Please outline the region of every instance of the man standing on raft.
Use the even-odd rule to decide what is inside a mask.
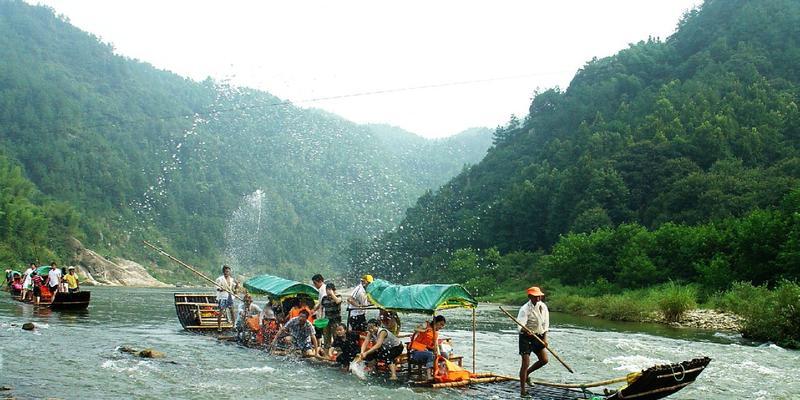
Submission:
[[[520,324],[524,325],[528,330],[536,335],[538,338],[528,335],[521,327],[519,337],[519,353],[521,356],[520,379],[520,392],[522,396],[527,396],[526,385],[527,381],[530,374],[548,363],[548,358],[545,349],[547,345],[547,340],[546,335],[549,329],[549,312],[547,307],[542,300],[545,294],[539,288],[534,286],[527,289],[528,301],[520,309],[517,318]],[[532,365],[530,365],[530,354],[532,351],[539,359]]]

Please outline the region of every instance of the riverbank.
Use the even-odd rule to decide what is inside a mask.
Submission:
[[[762,286],[754,286],[748,283],[737,283],[724,292],[701,296],[701,290],[695,286],[672,283],[643,289],[615,291],[600,287],[572,287],[557,285],[545,286],[546,302],[551,310],[570,314],[595,317],[613,321],[664,323],[671,326],[720,331],[735,331],[750,339],[774,343],[786,348],[800,348],[800,284],[784,281],[772,289]],[[523,304],[526,300],[523,289],[497,290],[492,296],[485,296],[481,300],[516,305]]]

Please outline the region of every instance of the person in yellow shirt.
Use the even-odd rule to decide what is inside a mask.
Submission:
[[[64,276],[63,280],[67,282],[68,288],[69,293],[73,293],[80,290],[78,278],[75,272],[75,267],[68,267],[68,274]]]

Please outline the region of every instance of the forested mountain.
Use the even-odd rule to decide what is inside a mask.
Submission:
[[[43,261],[65,257],[62,246],[65,235],[75,235],[104,253],[143,259],[140,239],[154,240],[199,266],[219,265],[224,257],[242,267],[262,266],[285,274],[302,267],[324,268],[349,240],[373,236],[396,225],[406,207],[425,191],[455,175],[452,168],[426,168],[443,162],[460,167],[478,159],[468,151],[447,152],[444,140],[436,152],[398,154],[383,146],[370,127],[360,126],[323,112],[298,108],[267,93],[208,80],[198,83],[115,54],[112,47],[71,25],[48,8],[11,0],[0,0],[0,110],[0,177],[4,182],[0,206],[0,263],[18,263],[37,257]],[[169,269],[154,271],[161,279],[177,279]],[[426,145],[415,137],[407,147]]]
[[[578,72],[566,90],[555,88],[537,93],[524,120],[513,119],[495,132],[494,144],[483,161],[465,171],[438,190],[420,198],[397,229],[372,243],[353,242],[349,254],[352,269],[373,269],[379,274],[403,281],[459,280],[479,292],[510,282],[518,285],[552,278],[576,285],[604,282],[616,287],[636,287],[668,280],[701,281],[724,286],[736,279],[770,284],[783,277],[799,277],[800,228],[797,187],[800,179],[800,2],[794,0],[706,0],[701,7],[684,15],[675,33],[664,41],[652,38],[631,45],[614,56],[591,60]]]
[[[402,164],[402,168],[420,179],[424,186],[431,188],[437,188],[459,173],[464,168],[465,164],[474,164],[480,161],[486,154],[487,149],[492,145],[492,132],[487,128],[472,128],[452,136],[433,140],[426,139],[397,127],[378,124],[367,125],[383,147],[399,159]]]

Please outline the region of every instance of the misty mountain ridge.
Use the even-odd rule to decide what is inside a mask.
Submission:
[[[316,110],[299,108],[263,91],[229,85],[209,79],[197,82],[115,54],[113,47],[82,31],[46,7],[8,0],[0,1],[0,70],[0,166],[6,166],[8,182],[20,180],[24,190],[0,205],[0,215],[19,215],[21,229],[1,237],[0,262],[18,263],[35,258],[60,260],[68,256],[62,243],[69,234],[102,253],[158,263],[149,265],[157,277],[170,281],[189,278],[185,273],[141,248],[140,239],[153,241],[206,269],[223,262],[290,276],[308,268],[330,270],[340,263],[338,254],[350,239],[372,237],[394,227],[415,198],[448,179],[465,164],[478,161],[468,139],[459,143],[461,150],[451,151],[438,142],[427,151],[396,154],[376,139],[373,129]],[[24,204],[24,212],[10,213],[15,205]],[[485,138],[475,137],[477,143],[487,143]]]

